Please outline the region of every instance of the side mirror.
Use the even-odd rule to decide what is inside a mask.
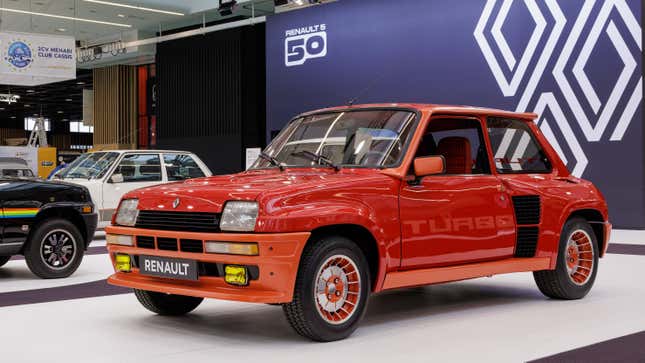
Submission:
[[[430,156],[426,157],[419,157],[414,159],[414,166],[415,176],[418,178],[426,176],[431,175],[441,174],[445,172],[445,160],[443,156]]]
[[[113,183],[122,183],[124,182],[124,178],[122,174],[118,173],[114,173],[110,178],[110,182]]]

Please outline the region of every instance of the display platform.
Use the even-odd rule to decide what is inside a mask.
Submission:
[[[547,300],[537,289],[530,273],[513,274],[433,286],[382,293],[371,298],[365,319],[355,334],[347,340],[323,344],[313,343],[296,335],[285,320],[280,307],[211,300],[203,303],[194,313],[177,318],[155,316],[142,308],[130,291],[105,284],[104,279],[111,271],[101,235],[91,244],[90,253],[74,276],[65,280],[41,280],[30,274],[23,261],[16,259],[0,270],[0,338],[4,360],[15,362],[67,362],[71,361],[120,362],[230,361],[241,362],[328,362],[330,354],[346,361],[377,362],[393,360],[411,362],[446,361],[582,361],[610,359],[614,361],[631,361],[644,357],[645,317],[641,303],[645,298],[645,285],[638,281],[645,271],[645,232],[615,231],[608,255],[601,262],[596,285],[585,299],[574,301]]]

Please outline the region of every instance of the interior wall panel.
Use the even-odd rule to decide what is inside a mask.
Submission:
[[[111,66],[94,70],[94,149],[113,149],[136,148],[137,142],[137,87],[136,68],[132,66]]]
[[[156,129],[157,147],[187,150],[197,153],[216,174],[241,171],[243,167],[245,147],[262,147],[265,121],[264,24],[226,30],[158,44],[156,65],[158,88],[158,99]]]

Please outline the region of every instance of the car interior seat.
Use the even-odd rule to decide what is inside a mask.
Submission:
[[[471,145],[469,139],[462,137],[445,137],[439,141],[437,148],[437,154],[441,155],[445,158],[446,164],[446,174],[472,174],[473,161],[471,153]]]

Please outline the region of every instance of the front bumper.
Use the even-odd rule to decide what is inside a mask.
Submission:
[[[86,240],[86,248],[92,241],[97,227],[98,221],[98,214],[94,213],[90,214],[82,214],[82,218],[83,218],[85,224]]]
[[[223,277],[209,276],[200,276],[198,281],[179,280],[143,275],[135,268],[130,272],[117,272],[108,278],[108,283],[119,286],[158,292],[199,297],[259,303],[286,303],[291,301],[301,254],[310,234],[306,232],[298,233],[267,234],[251,233],[247,234],[229,233],[201,233],[153,230],[114,226],[108,226],[105,234],[127,235],[159,238],[184,239],[231,242],[257,242],[259,249],[259,256],[251,256],[173,251],[115,245],[106,246],[114,267],[116,252],[134,256],[143,255],[187,259],[205,263],[229,264],[251,266],[257,266],[260,275],[246,286],[236,286],[227,284]]]

